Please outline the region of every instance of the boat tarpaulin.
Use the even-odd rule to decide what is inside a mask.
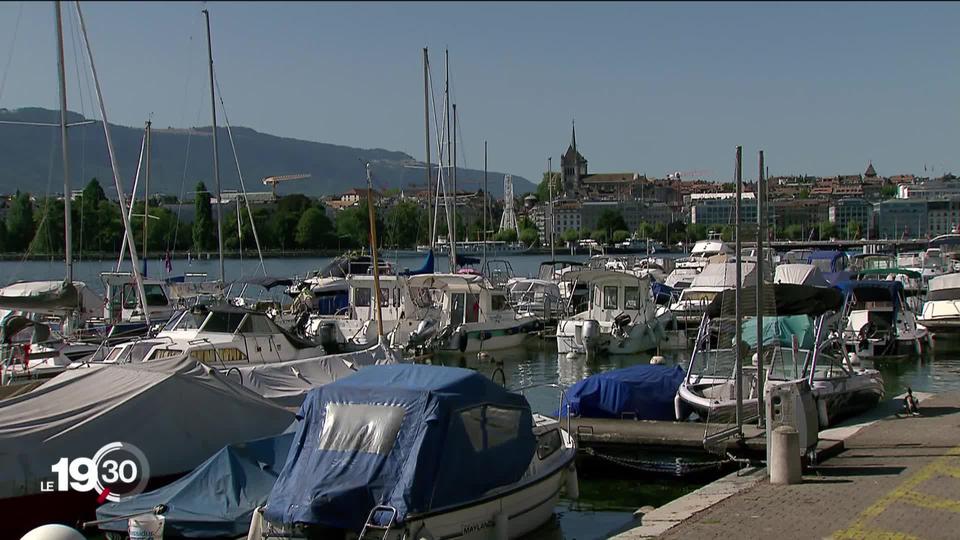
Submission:
[[[232,381],[218,371],[184,355],[140,363],[118,364],[90,364],[67,370],[32,391],[0,402],[0,478],[0,498],[38,493],[42,481],[56,479],[50,467],[62,458],[92,457],[104,445],[114,442],[130,443],[141,449],[149,462],[151,478],[180,474],[191,470],[225,445],[281,433],[294,420],[293,414]]]
[[[98,520],[127,516],[138,512],[149,513],[158,505],[166,505],[164,515],[164,534],[191,538],[238,537],[247,533],[254,510],[265,502],[287,457],[294,434],[292,429],[280,435],[226,446],[203,463],[188,475],[167,486],[117,502],[101,505],[96,512]],[[101,530],[127,533],[127,520],[122,518],[98,526]]]
[[[843,293],[846,298],[849,298],[858,303],[877,302],[891,302],[895,313],[900,310],[900,297],[903,293],[903,285],[900,281],[886,280],[852,280],[838,283],[835,287]]]
[[[263,516],[273,524],[307,524],[359,532],[375,504],[396,507],[398,522],[404,522],[408,516],[474,501],[493,490],[520,481],[531,462],[536,446],[529,405],[522,395],[509,392],[480,373],[467,369],[409,364],[370,367],[311,392],[298,413],[301,419],[286,464],[271,492]]]
[[[710,287],[733,288],[737,286],[736,279],[736,263],[710,263],[697,275],[692,280],[690,287]],[[756,281],[755,275],[756,265],[755,263],[742,262],[741,265],[741,284],[746,286]]]
[[[435,257],[433,249],[429,250],[426,258],[423,264],[419,269],[411,270],[406,270],[400,273],[400,275],[405,276],[425,274],[430,274],[434,273],[435,267]]]
[[[828,311],[839,311],[843,304],[844,297],[837,289],[780,283],[764,287],[763,298],[772,298],[774,302],[765,302],[765,316],[803,315],[818,316]],[[707,307],[706,313],[710,318],[719,316],[730,317],[735,316],[735,290],[729,289],[717,294]],[[746,287],[741,289],[741,303],[744,315],[756,315],[756,287]]]
[[[830,285],[817,266],[810,264],[780,264],[775,268],[774,283],[783,283],[824,287],[829,287]]]
[[[571,415],[587,418],[634,418],[640,420],[675,420],[674,399],[685,376],[684,370],[679,366],[673,366],[642,364],[596,374],[578,382],[567,390],[566,395],[569,402]],[[561,410],[559,414],[565,416],[567,411]]]
[[[398,363],[395,355],[386,347],[378,345],[369,349],[353,352],[305,359],[238,366],[243,385],[279,405],[286,407],[299,407],[312,389],[353,374],[360,368],[371,365]]]
[[[799,347],[805,349],[812,349],[815,341],[815,330],[812,319],[806,315],[767,316],[763,320],[763,345],[770,345],[791,346],[793,342],[793,336],[797,337]],[[742,340],[752,347],[756,347],[757,339],[757,323],[755,317],[746,317],[741,327]]]
[[[83,317],[93,316],[103,308],[103,298],[98,295],[81,282],[51,281],[26,281],[9,285],[0,289],[0,309],[21,311],[30,313],[59,315],[75,311]]]

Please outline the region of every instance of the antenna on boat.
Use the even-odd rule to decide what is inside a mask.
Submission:
[[[217,137],[217,117],[216,112],[215,89],[213,70],[212,47],[209,10],[203,8],[202,12],[205,16],[208,52],[212,125],[213,163],[213,169],[217,200],[217,229],[219,260],[220,281],[222,286],[225,280],[223,246],[222,227],[222,202],[218,146]]]
[[[735,216],[735,255],[736,259],[735,274],[736,283],[735,292],[735,343],[733,348],[735,353],[735,383],[736,405],[736,434],[739,438],[743,439],[743,387],[742,383],[743,363],[743,352],[741,347],[742,333],[742,307],[741,303],[742,273],[741,212],[742,182],[742,146],[736,146],[736,155],[735,178],[736,185]],[[758,335],[758,340],[762,342],[762,333]]]
[[[757,205],[756,270],[756,315],[758,343],[757,348],[758,414],[758,426],[762,428],[765,422],[764,401],[764,387],[763,344],[763,279],[765,262],[764,251],[764,243],[766,231],[765,226],[764,198],[766,193],[764,167],[764,151],[759,150],[759,169],[756,193]]]
[[[374,193],[372,185],[371,166],[368,161],[366,164],[366,174],[368,190],[368,211],[369,217],[371,250],[376,306],[376,315],[379,343],[383,345],[383,329],[382,318],[381,295],[377,254],[377,246],[376,223],[373,198],[374,198]]]

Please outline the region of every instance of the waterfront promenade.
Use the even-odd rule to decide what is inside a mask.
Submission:
[[[650,513],[642,526],[618,535],[622,539],[644,538],[661,533],[659,538],[684,539],[776,538],[780,540],[822,538],[849,539],[954,539],[960,537],[960,392],[933,396],[921,402],[921,417],[888,417],[862,429],[845,440],[843,453],[805,470],[802,485],[774,486],[761,477],[763,472],[741,477],[727,477],[712,488],[716,503],[687,517],[671,528],[656,527],[657,511]],[[675,510],[697,505],[696,498],[710,498],[711,485],[702,494],[675,501]],[[668,505],[658,510],[661,516],[668,510]]]

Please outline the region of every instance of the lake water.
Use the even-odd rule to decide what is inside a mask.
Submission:
[[[700,486],[674,479],[652,479],[633,475],[627,469],[600,473],[581,473],[581,498],[577,501],[562,501],[558,507],[556,520],[537,534],[536,538],[592,539],[605,537],[630,523],[635,509],[645,505],[659,506]],[[516,388],[530,385],[555,383],[570,385],[591,374],[649,361],[650,355],[638,355],[569,359],[557,354],[555,345],[546,341],[531,340],[526,348],[495,353],[494,358],[501,361],[508,386]],[[957,389],[960,385],[960,339],[937,339],[932,353],[925,357],[877,364],[884,377],[888,398],[900,394],[909,386],[915,390],[935,393]],[[0,262],[0,284],[19,280],[63,279],[64,269],[62,261],[44,261]],[[326,265],[331,258],[297,258],[293,259],[267,259],[265,263],[267,274],[275,276],[303,276]],[[82,261],[75,264],[75,278],[100,289],[98,273],[113,269],[116,261]],[[206,272],[212,279],[218,276],[218,260],[212,258],[192,261],[174,260],[174,276],[187,272]],[[231,260],[225,262],[226,281],[255,275],[261,271],[257,259]],[[558,396],[554,389],[541,388],[526,393],[532,405],[538,412],[551,412],[557,409]],[[549,258],[542,256],[504,256],[518,275],[535,276],[540,262]],[[479,361],[475,358],[441,357],[443,363],[473,368],[492,376],[495,367],[492,363]],[[421,256],[389,260],[398,268],[416,268],[422,264]],[[149,262],[150,276],[161,277],[162,263],[154,259]],[[685,362],[686,355],[667,356],[668,363]],[[584,260],[586,256],[568,256],[558,253],[557,259]],[[447,271],[444,259],[438,261],[438,271]]]

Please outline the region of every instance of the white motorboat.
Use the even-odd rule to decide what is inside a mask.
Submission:
[[[563,307],[559,285],[555,282],[532,278],[514,278],[508,282],[506,288],[509,302],[516,312],[522,316],[535,316],[545,324],[552,324],[556,322]]]
[[[698,272],[703,270],[709,264],[709,259],[718,255],[723,255],[728,256],[734,253],[733,249],[719,238],[712,238],[710,239],[697,241],[689,253],[688,257],[677,260],[675,268],[686,268],[693,269]]]
[[[862,358],[904,354],[921,354],[930,341],[929,332],[923,325],[917,323],[917,316],[905,298],[903,283],[893,280],[853,280],[840,282],[835,286],[844,293],[845,302],[841,315],[841,336],[845,343]]]
[[[422,365],[373,366],[312,392],[305,402],[289,456],[265,504],[254,513],[247,538],[261,540],[345,535],[399,540],[403,538],[447,538],[498,539],[522,537],[548,521],[563,489],[571,499],[577,496],[574,441],[556,420],[532,414],[525,397],[508,391],[473,370]]]
[[[712,263],[705,267],[698,275],[694,277],[689,287],[682,290],[676,301],[670,304],[669,308],[678,322],[690,326],[696,326],[700,321],[707,306],[720,292],[737,287],[736,274],[736,263]],[[746,286],[755,283],[755,274],[756,264],[748,263],[741,263],[741,284]]]
[[[817,402],[821,427],[825,427],[843,417],[876,405],[883,396],[883,379],[876,370],[859,368],[855,355],[848,354],[844,344],[829,328],[838,311],[843,308],[843,297],[836,289],[792,284],[774,284],[766,290],[774,302],[764,311],[762,339],[758,339],[756,312],[756,288],[741,288],[742,306],[751,306],[741,323],[741,346],[734,348],[736,325],[734,291],[722,292],[708,307],[700,326],[686,376],[677,394],[676,413],[678,420],[686,419],[693,413],[710,422],[729,422],[735,417],[738,386],[742,394],[742,419],[757,417],[761,366],[764,380],[779,383],[807,381]],[[736,355],[738,351],[742,360],[741,379],[736,378]]]
[[[583,270],[565,273],[564,279],[588,284],[590,292],[588,309],[559,321],[557,329],[557,344],[559,353],[597,353],[630,354],[654,349],[663,337],[664,322],[657,315],[649,278],[641,278],[632,273],[609,270]]]
[[[377,308],[375,298],[374,277],[370,275],[351,275],[341,279],[347,290],[347,306],[340,308],[334,315],[311,314],[305,325],[304,334],[319,341],[328,352],[339,351],[352,351],[364,349],[378,342]],[[384,334],[394,332],[400,325],[408,324],[408,332],[416,328],[417,322],[403,317],[403,299],[406,295],[403,279],[396,276],[379,276],[381,294],[380,299],[380,313],[382,317]]]
[[[926,301],[923,306],[923,310],[918,320],[922,325],[935,334],[956,332],[960,331],[960,274],[953,273],[935,277],[929,281]]]

